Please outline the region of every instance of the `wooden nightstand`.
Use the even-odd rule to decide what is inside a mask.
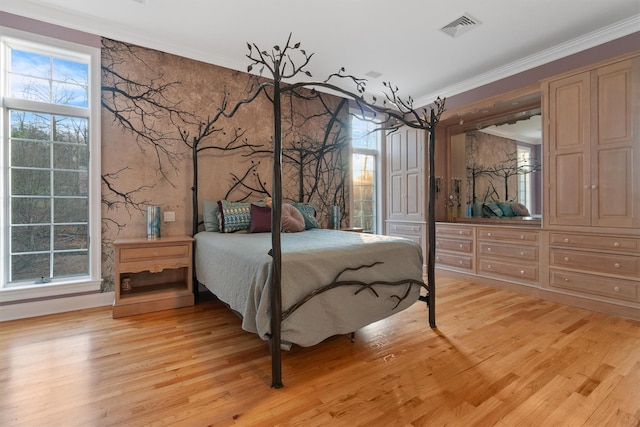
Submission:
[[[193,238],[188,236],[173,236],[150,240],[143,238],[134,238],[118,239],[114,242],[115,256],[115,300],[113,306],[113,318],[194,305],[194,296],[192,290],[192,246]],[[131,280],[131,290],[122,290],[122,281],[127,278]]]

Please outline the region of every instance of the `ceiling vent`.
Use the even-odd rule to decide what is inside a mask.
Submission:
[[[480,22],[466,13],[465,14],[443,27],[440,29],[444,32],[455,38],[461,34],[469,31],[474,28],[480,24]]]

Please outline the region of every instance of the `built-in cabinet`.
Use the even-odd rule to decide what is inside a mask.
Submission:
[[[385,234],[406,237],[415,241],[421,245],[425,255],[427,242],[426,235],[426,213],[427,187],[425,181],[426,173],[425,169],[427,148],[424,130],[407,128],[401,128],[400,130],[390,133],[386,139],[386,190],[387,194],[386,205],[387,210],[385,228]]]
[[[545,299],[640,319],[640,51],[542,81],[543,163],[543,223],[534,226],[497,221],[470,220],[437,224],[436,267],[440,273],[480,283],[501,286]]]
[[[549,125],[545,146],[548,152],[547,182],[549,186],[548,201],[545,218],[549,226],[576,226],[625,228],[640,227],[640,191],[637,184],[640,179],[640,148],[638,144],[639,124],[640,58],[635,57],[546,82],[543,86],[548,102],[547,116]]]

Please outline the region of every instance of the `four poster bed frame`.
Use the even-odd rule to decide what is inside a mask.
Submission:
[[[396,112],[383,107],[365,102],[363,97],[365,81],[338,73],[323,82],[306,82],[294,83],[282,86],[282,81],[303,72],[312,55],[299,48],[300,44],[290,45],[291,36],[284,47],[274,46],[271,53],[261,50],[255,45],[247,44],[250,52],[247,56],[253,62],[248,68],[249,73],[256,64],[271,71],[272,80],[261,83],[256,91],[250,97],[239,102],[231,112],[223,114],[227,117],[232,116],[242,104],[250,103],[264,90],[270,88],[272,92],[268,96],[273,103],[274,133],[271,228],[271,249],[268,254],[272,257],[271,267],[272,277],[270,285],[270,321],[271,325],[269,339],[272,364],[272,388],[282,388],[282,340],[281,331],[283,316],[292,314],[289,308],[283,315],[281,282],[282,272],[282,254],[281,237],[282,215],[282,119],[281,94],[305,87],[320,87],[338,92],[355,101],[361,109],[368,108],[375,112],[385,114],[394,120],[396,125],[401,124],[428,131],[428,156],[429,164],[427,229],[428,239],[427,270],[427,284],[421,281],[420,285],[426,289],[427,295],[418,297],[428,305],[428,320],[431,328],[436,328],[435,311],[435,210],[436,191],[434,171],[435,128],[444,109],[444,100],[438,99],[435,103],[436,108],[430,108],[430,118],[420,116],[411,106],[411,101],[406,103],[396,96],[395,91],[385,84],[392,92],[392,97],[387,97],[401,112]],[[193,185],[192,189],[193,213],[193,236],[198,233],[198,183],[197,148],[194,143],[193,152]],[[328,82],[330,78],[336,76],[342,78],[348,77],[356,83],[360,96],[354,94]],[[303,65],[297,66],[288,52],[296,50],[303,54]],[[301,300],[301,306],[316,295],[317,289]],[[194,253],[194,277],[195,275],[195,254],[198,249],[197,244]],[[196,293],[198,286],[193,286]]]

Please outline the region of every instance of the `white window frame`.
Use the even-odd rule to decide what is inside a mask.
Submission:
[[[0,139],[2,146],[0,153],[0,162],[2,169],[0,176],[0,243],[0,302],[17,302],[99,292],[102,280],[101,275],[101,183],[100,154],[101,150],[100,129],[101,92],[100,49],[5,27],[0,27],[0,105]],[[26,101],[8,98],[9,87],[7,66],[9,62],[8,54],[10,47],[32,51],[41,51],[46,54],[85,61],[89,64],[88,114],[86,109],[60,105],[60,109],[42,108],[43,111],[66,115],[83,116],[89,118],[89,244],[89,274],[67,278],[53,279],[47,284],[28,283],[23,286],[7,287],[8,273],[9,230],[8,215],[9,202],[7,184],[8,171],[7,158],[8,139],[10,134],[8,113],[9,108],[22,109],[34,105]]]
[[[376,171],[374,179],[375,198],[376,197],[374,208],[375,208],[374,214],[375,218],[374,225],[375,227],[374,234],[381,234],[382,228],[381,212],[382,188],[381,190],[382,162],[381,157],[383,131],[376,131],[376,148],[372,149],[356,147],[351,143],[351,178],[350,182],[351,186],[351,213],[355,212],[353,184],[353,178],[354,174],[353,165],[353,155],[356,154],[369,155],[374,157],[375,161],[375,169]],[[356,113],[353,117],[360,119]]]

